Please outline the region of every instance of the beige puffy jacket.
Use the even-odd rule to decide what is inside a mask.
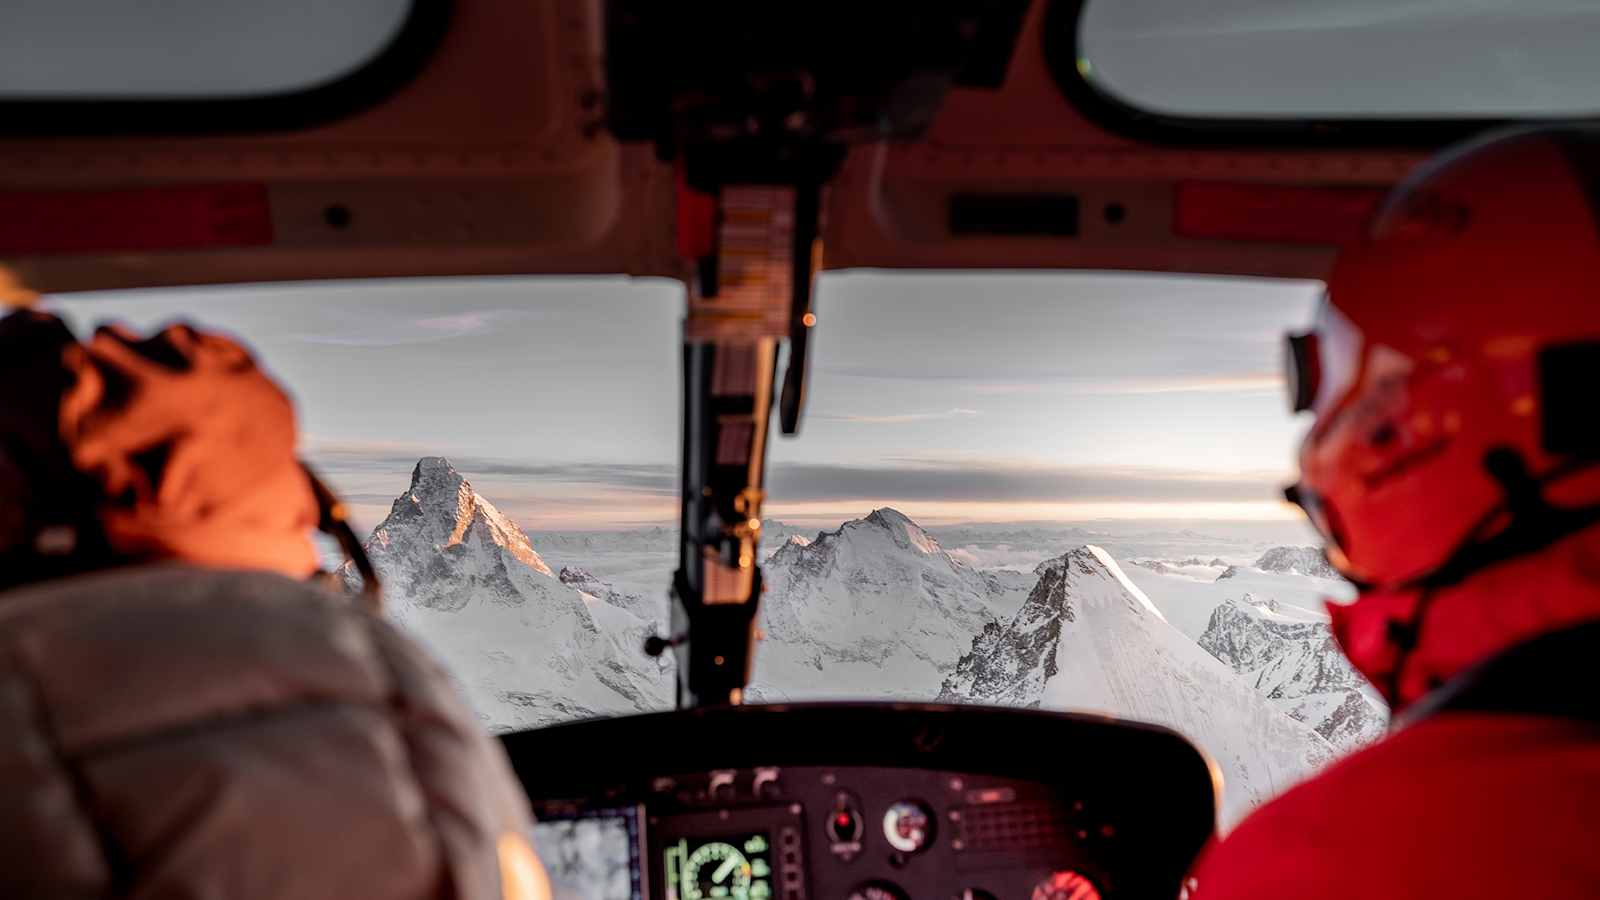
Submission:
[[[0,898],[339,898],[345,900],[532,897],[542,873],[528,848],[526,802],[497,744],[484,734],[439,667],[392,627],[338,596],[280,575],[157,565],[49,582],[0,593]]]

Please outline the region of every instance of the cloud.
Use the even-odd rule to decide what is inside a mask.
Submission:
[[[979,410],[964,408],[953,408],[944,411],[885,415],[845,415],[811,414],[807,417],[814,420],[866,424],[902,424],[977,416],[981,414]]]
[[[1012,377],[973,373],[928,372],[859,367],[819,368],[820,373],[841,377],[877,380],[938,382],[946,390],[955,390],[982,396],[1022,394],[1055,394],[1073,396],[1123,396],[1180,393],[1226,394],[1280,392],[1285,388],[1282,373],[1255,371],[1231,372],[1208,372],[1155,376],[1130,375],[1126,376],[1094,377],[1066,374],[1020,374]]]
[[[658,464],[572,463],[542,464],[526,464],[468,456],[451,459],[464,475],[514,477],[541,482],[603,486],[656,495],[676,495],[680,489],[680,476],[676,466]]]
[[[389,320],[378,314],[349,323],[348,329],[288,335],[290,339],[303,343],[334,346],[359,347],[385,347],[429,343],[481,335],[503,327],[509,323],[541,318],[543,314],[536,310],[518,309],[488,309],[439,315]]]
[[[1276,501],[1285,475],[1280,472],[1228,472],[1138,467],[1029,465],[1005,461],[946,459],[892,459],[878,464],[776,463],[771,466],[767,486],[770,500],[783,503],[942,502],[1036,503],[1163,503]],[[644,502],[677,497],[682,485],[677,465],[662,463],[536,463],[459,454],[448,458],[470,480],[515,483],[506,487],[523,495],[582,499],[584,489],[601,496],[631,495]],[[323,445],[307,455],[333,477],[343,474],[383,474],[390,479],[411,469],[422,452],[393,452],[380,443],[369,453],[360,445]],[[396,495],[404,484],[395,484]]]
[[[906,461],[890,465],[784,464],[774,466],[767,487],[774,500],[847,502],[868,499],[957,502],[974,501],[1005,502],[1245,502],[1276,498],[1281,473],[1217,473],[1194,470],[1088,466],[1039,466],[961,461]]]
[[[1182,393],[1223,394],[1283,392],[1285,381],[1281,374],[1256,373],[1182,377],[1130,377],[1107,379],[1078,379],[1057,381],[996,383],[973,386],[973,393],[993,395],[1028,393],[1054,393],[1083,396],[1128,396]]]
[[[308,433],[301,436],[301,447],[305,454],[320,457],[370,459],[410,458],[414,462],[423,455],[435,455],[438,448],[414,441],[332,439]]]
[[[443,448],[422,446],[404,442],[324,441],[311,440],[306,442],[305,455],[312,464],[331,473],[409,473],[421,456],[444,456],[468,479],[491,479],[514,478],[532,485],[586,485],[631,491],[637,494],[676,495],[679,489],[679,474],[675,465],[638,463],[530,463],[509,459],[450,453]]]

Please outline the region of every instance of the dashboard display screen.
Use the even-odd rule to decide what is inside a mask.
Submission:
[[[533,827],[534,846],[551,879],[554,900],[643,900],[639,851],[638,814],[636,809],[598,810],[577,818],[541,818]]]
[[[725,837],[683,839],[663,849],[667,900],[768,900],[774,892],[771,838],[764,831]]]

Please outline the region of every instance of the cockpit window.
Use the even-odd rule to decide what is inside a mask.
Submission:
[[[1371,120],[1512,119],[1593,115],[1600,107],[1595,85],[1599,68],[1590,37],[1600,25],[1600,6],[1580,0],[1476,0],[1451,4],[1418,0],[1227,0],[1087,0],[1078,21],[1057,20],[1062,28],[1076,28],[1076,34],[1051,42],[1053,55],[1076,54],[1073,60],[1057,60],[1058,70],[1074,70],[1099,92],[1147,114],[1214,119]]]
[[[762,541],[767,585],[750,702],[885,698],[1089,710],[1165,724],[1192,738],[1220,764],[1229,819],[1382,732],[1386,710],[1332,647],[1321,598],[1349,596],[1279,488],[1290,479],[1297,424],[1283,405],[1281,335],[1309,325],[1323,286],[1312,282],[1052,273],[861,273],[824,275],[818,297],[810,407],[798,440],[774,438]],[[675,282],[601,279],[469,279],[129,292],[54,301],[81,327],[108,317],[146,326],[182,314],[243,336],[298,399],[304,454],[346,498],[387,588],[387,612],[445,660],[487,726],[499,732],[670,707],[676,678],[669,660],[643,654],[646,637],[664,632],[677,547],[681,288]]]

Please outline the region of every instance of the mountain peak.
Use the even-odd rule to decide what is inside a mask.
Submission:
[[[409,489],[394,501],[389,515],[373,534],[388,542],[403,533],[409,534],[424,544],[442,548],[461,544],[473,537],[502,548],[514,558],[543,575],[554,578],[554,574],[534,550],[522,529],[475,491],[465,477],[443,456],[424,456],[415,464]]]
[[[1082,544],[1058,556],[1047,559],[1037,565],[1033,574],[1042,575],[1051,570],[1070,567],[1086,574],[1097,574],[1106,568],[1094,553],[1091,545]]]
[[[450,476],[460,476],[458,471],[446,456],[424,456],[419,458],[414,468],[413,475],[413,481],[423,474],[446,474]]]
[[[425,456],[420,458],[414,467],[408,492],[415,494],[435,494],[443,492],[454,494],[466,480],[447,458],[439,456]]]
[[[1295,574],[1334,579],[1342,578],[1328,561],[1323,548],[1308,546],[1278,546],[1265,551],[1254,563],[1255,568],[1268,572]]]
[[[866,519],[877,524],[888,526],[900,526],[910,524],[915,524],[908,516],[891,507],[881,507],[870,512]]]
[[[1090,544],[1083,544],[1057,557],[1044,561],[1034,571],[1042,577],[1059,573],[1064,575],[1066,584],[1073,584],[1082,576],[1108,583],[1120,589],[1111,593],[1125,599],[1136,613],[1166,622],[1166,617],[1140,588],[1131,581],[1113,557],[1100,547]]]
[[[890,507],[884,507],[872,511],[866,518],[845,525],[868,524],[885,531],[897,545],[907,549],[914,549],[925,554],[939,554],[943,552],[937,541],[909,517],[897,510]]]

